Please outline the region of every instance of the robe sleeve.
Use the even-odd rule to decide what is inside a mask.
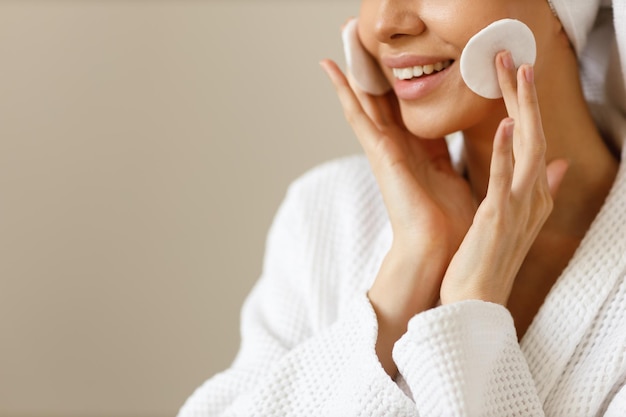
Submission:
[[[480,301],[468,301],[437,307],[417,315],[410,320],[406,333],[396,344],[392,355],[401,375],[394,381],[385,373],[376,355],[377,322],[375,313],[364,291],[346,290],[346,282],[359,281],[340,274],[328,265],[360,263],[362,259],[340,252],[347,242],[356,241],[360,246],[364,240],[355,238],[354,230],[363,230],[366,220],[344,229],[328,225],[328,220],[344,225],[355,218],[354,212],[329,208],[328,203],[341,199],[315,193],[297,181],[290,189],[274,221],[268,237],[262,275],[244,304],[242,312],[240,351],[231,367],[209,379],[194,392],[180,410],[179,417],[240,416],[369,416],[411,416],[415,417],[452,416],[502,417],[515,416],[544,417],[544,412],[525,358],[520,349],[511,315],[504,306]],[[347,177],[364,182],[359,176],[333,172],[331,177]],[[317,180],[326,194],[330,182],[327,178]],[[342,187],[336,195],[347,195],[351,187]],[[354,211],[355,201],[347,199],[344,205]],[[366,206],[357,204],[359,210]]]
[[[242,312],[240,352],[229,369],[211,378],[196,390],[179,411],[179,417],[240,416],[315,416],[417,416],[415,405],[381,367],[375,352],[377,322],[375,314],[364,293],[351,297],[331,326],[319,326],[323,303],[316,302],[312,289],[317,283],[308,282],[310,273],[304,270],[310,263],[311,241],[305,201],[298,187],[292,186],[274,221],[268,237],[263,274],[246,300]]]
[[[409,385],[417,408],[422,416],[491,416],[495,417],[516,416],[545,416],[527,363],[518,343],[515,328],[509,311],[501,305],[475,300],[470,300],[434,308],[413,317],[409,323],[407,333],[395,344],[393,356],[400,372]]]
[[[613,398],[610,403],[603,417],[621,417],[626,416],[626,385],[621,387],[621,388]]]

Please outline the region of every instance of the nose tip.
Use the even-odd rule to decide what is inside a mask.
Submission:
[[[380,42],[387,43],[400,38],[419,35],[425,30],[425,26],[418,13],[414,5],[403,2],[383,1],[380,7],[374,29],[376,36]]]

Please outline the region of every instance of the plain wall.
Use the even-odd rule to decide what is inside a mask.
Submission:
[[[342,62],[339,25],[358,12],[358,0],[262,1],[180,1],[0,0],[0,416],[172,416],[199,383],[228,365],[237,351],[239,309],[260,271],[266,231],[290,181],[320,162],[360,151],[344,117],[334,92],[317,61],[330,56]]]

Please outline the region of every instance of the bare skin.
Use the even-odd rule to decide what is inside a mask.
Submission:
[[[530,1],[543,13],[536,20],[541,55],[546,58],[535,67],[512,68],[508,52],[499,53],[495,62],[504,99],[483,103],[470,96],[452,102],[449,92],[434,93],[422,102],[407,102],[397,99],[393,92],[383,97],[370,96],[352,87],[334,62],[324,61],[322,65],[336,89],[346,116],[364,149],[380,187],[393,229],[393,243],[368,294],[378,318],[379,328],[377,351],[382,366],[391,377],[396,377],[397,369],[391,355],[394,344],[404,334],[410,317],[438,305],[477,299],[506,305],[514,318],[519,337],[523,336],[554,282],[571,258],[600,207],[615,177],[617,162],[607,149],[591,118],[579,85],[576,59],[558,22],[539,0],[511,0],[505,3],[513,10]],[[377,59],[393,48],[441,48],[455,54],[465,40],[465,32],[444,42],[435,37],[439,16],[448,10],[443,5],[433,18],[430,32],[426,17],[435,6],[423,10],[413,3],[400,1],[393,7],[386,0],[371,0],[364,3],[380,16],[376,28],[377,37],[366,45]],[[467,180],[453,171],[443,139],[433,139],[460,128],[464,131],[467,165]],[[432,113],[443,117],[424,127],[424,118]],[[390,69],[382,68],[393,82]],[[453,112],[461,112],[459,117],[448,117]],[[549,68],[559,68],[558,75]]]

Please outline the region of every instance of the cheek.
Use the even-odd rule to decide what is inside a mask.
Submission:
[[[373,6],[375,2],[371,1],[363,1],[361,7],[360,12],[358,17],[359,21],[358,28],[358,34],[361,41],[368,52],[374,56],[378,56],[378,41],[375,34],[376,32],[377,7]]]

